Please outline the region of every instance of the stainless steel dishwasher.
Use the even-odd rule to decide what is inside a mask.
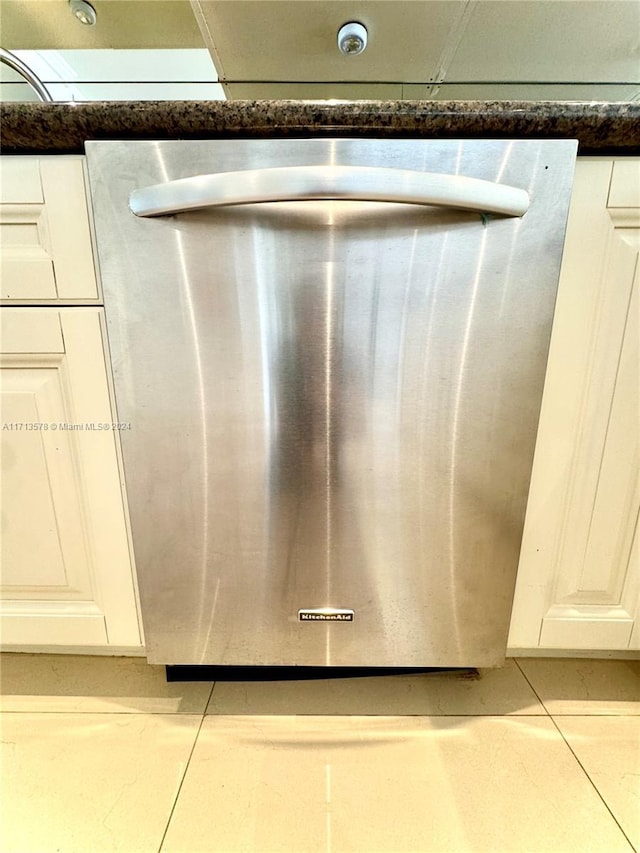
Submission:
[[[499,665],[504,658],[576,150],[575,141],[305,140],[268,140],[89,142],[86,147],[119,420],[126,481],[148,656],[156,664],[442,667]]]

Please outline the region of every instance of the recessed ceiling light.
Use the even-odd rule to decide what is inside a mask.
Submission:
[[[97,19],[97,15],[95,10],[91,4],[85,0],[70,0],[70,5],[71,11],[74,16],[81,24],[89,26],[95,25]]]
[[[355,56],[361,54],[365,49],[367,45],[367,29],[361,24],[357,22],[348,22],[341,27],[338,32],[338,48],[345,56]]]

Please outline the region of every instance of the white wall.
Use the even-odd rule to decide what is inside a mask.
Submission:
[[[134,100],[224,100],[225,96],[207,49],[167,49],[162,50],[20,50],[14,52],[43,82],[55,101]],[[33,101],[39,99],[20,76],[4,65],[0,65],[0,101]]]

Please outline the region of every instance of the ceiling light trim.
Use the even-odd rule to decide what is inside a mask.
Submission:
[[[86,0],[69,0],[69,3],[72,14],[81,25],[88,26],[94,26],[97,21],[97,14],[93,6]]]

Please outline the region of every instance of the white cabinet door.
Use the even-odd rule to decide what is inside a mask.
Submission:
[[[141,643],[112,416],[103,344],[102,310],[98,308],[4,308],[0,310],[2,334],[0,363],[2,384],[1,453],[1,501],[2,511],[0,628],[3,645],[137,646]]]
[[[93,259],[84,170],[84,158],[79,156],[5,156],[0,159],[0,240],[2,247],[0,270],[0,298],[12,302],[85,302],[99,299]]]
[[[597,158],[578,161],[564,254],[509,641],[510,648],[626,650],[640,648],[640,555],[638,525],[640,502],[640,163],[636,158],[614,161]]]

